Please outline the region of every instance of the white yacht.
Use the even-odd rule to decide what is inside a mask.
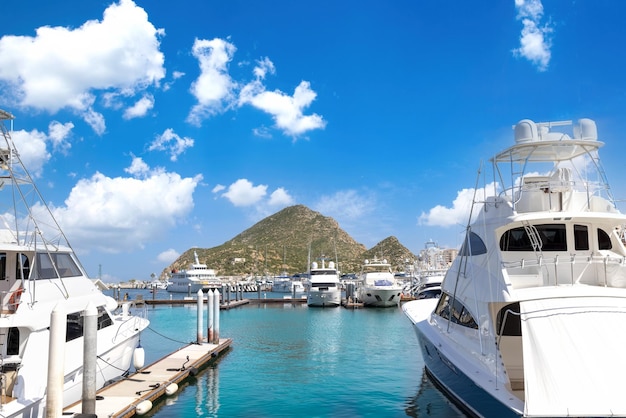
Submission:
[[[598,141],[595,121],[582,119],[573,125],[571,121],[538,123],[524,119],[514,126],[515,144],[492,158],[494,182],[496,189],[488,196],[476,196],[464,242],[457,257],[445,275],[440,299],[417,300],[404,304],[402,308],[414,325],[427,372],[447,394],[473,416],[525,416],[626,416],[623,379],[626,374],[626,332],[626,250],[623,239],[626,217],[616,209],[598,153],[603,143]]]
[[[403,285],[397,280],[392,271],[391,266],[386,259],[380,260],[375,258],[371,261],[365,260],[360,272],[357,293],[358,300],[366,306],[379,307],[384,307],[399,306],[403,289]]]
[[[441,294],[441,285],[444,278],[446,270],[425,270],[420,273],[418,284],[415,294],[415,299],[439,298]]]
[[[297,278],[285,274],[274,277],[272,282],[271,289],[272,292],[281,293],[286,293],[300,295],[304,294],[306,290],[301,280]]]
[[[206,264],[200,264],[196,250],[194,253],[194,261],[187,270],[173,271],[166,288],[168,292],[177,293],[189,293],[194,294],[201,290],[206,293],[210,290],[219,289],[221,292],[222,282],[216,275],[215,270],[208,268]]]
[[[138,308],[133,310],[134,315],[129,314],[129,302],[118,312],[118,303],[112,298],[103,294],[88,277],[21,160],[4,122],[14,118],[10,113],[0,110],[0,193],[3,197],[0,201],[0,316],[0,417],[35,417],[52,416],[61,403],[65,406],[80,400],[83,388],[84,312],[88,306],[94,313],[97,309],[97,350],[95,384],[98,389],[129,371],[134,352],[138,345],[141,332],[150,324],[146,318],[136,315],[143,312]],[[66,322],[62,348],[63,366],[56,367],[63,388],[46,388],[49,368],[49,351],[53,311],[56,324]],[[62,400],[52,394],[62,393]]]
[[[324,257],[321,258],[321,268],[316,261],[312,263],[309,272],[309,279],[307,295],[307,305],[314,307],[335,307],[341,305],[341,284],[338,272],[333,261],[329,261],[326,268]]]

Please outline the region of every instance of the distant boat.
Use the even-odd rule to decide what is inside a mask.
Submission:
[[[191,264],[189,269],[173,272],[166,289],[168,292],[177,293],[196,293],[200,290],[206,293],[210,290],[219,289],[221,290],[222,282],[216,275],[214,270],[208,268],[206,264],[200,263],[196,252],[194,250],[194,256],[195,262]]]
[[[418,299],[439,298],[441,294],[441,286],[446,270],[426,270],[420,273],[417,289],[415,293],[415,298]]]
[[[313,307],[335,307],[341,305],[341,284],[338,271],[335,267],[335,263],[329,260],[327,268],[323,256],[321,259],[321,268],[316,261],[311,264],[309,274],[309,281],[307,295],[307,305]]]
[[[385,259],[381,260],[375,258],[371,261],[365,260],[360,272],[357,293],[358,300],[366,306],[379,307],[387,307],[398,306],[400,302],[403,288],[402,284],[397,280],[392,271],[391,265]]]
[[[30,417],[61,416],[60,408],[79,401],[83,393],[84,365],[83,361],[88,308],[92,308],[97,344],[94,361],[98,372],[93,375],[96,390],[128,373],[135,353],[138,357],[144,352],[138,348],[141,332],[150,324],[140,307],[129,311],[130,302],[124,303],[119,310],[117,301],[101,292],[102,283],[90,279],[22,162],[4,122],[14,117],[0,109],[0,188],[2,196],[0,200],[0,277],[0,417]],[[54,374],[61,387],[46,387],[48,373],[52,368],[49,364],[49,352],[61,352],[61,358],[51,359],[56,365]],[[50,349],[50,340],[60,343],[55,350]],[[50,333],[61,328],[60,339]],[[58,395],[53,399],[53,390]]]
[[[280,293],[301,294],[305,293],[306,290],[302,281],[294,277],[284,274],[282,275],[274,277],[272,282],[271,289],[272,292]]]

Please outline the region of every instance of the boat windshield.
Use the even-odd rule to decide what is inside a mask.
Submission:
[[[37,272],[36,279],[48,279],[74,277],[83,275],[69,253],[37,253]]]

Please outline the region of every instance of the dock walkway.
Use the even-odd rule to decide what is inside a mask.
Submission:
[[[230,347],[232,339],[220,339],[219,344],[189,344],[140,370],[124,379],[103,388],[97,392],[96,413],[97,418],[124,418],[139,414],[137,406],[141,404],[140,409],[146,406],[145,400],[152,402],[166,395],[167,388],[173,383],[178,384],[190,376],[195,376],[199,370],[205,367]],[[80,401],[65,408],[63,414],[65,416],[80,415],[82,411],[82,404]]]

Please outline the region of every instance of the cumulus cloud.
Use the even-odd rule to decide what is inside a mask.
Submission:
[[[259,219],[267,216],[284,207],[294,204],[295,200],[286,189],[280,187],[276,189],[268,196],[268,185],[255,185],[250,181],[246,179],[239,179],[227,187],[219,184],[212,189],[214,194],[221,194],[220,197],[224,197],[237,207],[251,208],[250,216],[254,219]],[[220,193],[224,190],[227,190],[223,193]]]
[[[314,101],[317,95],[311,88],[309,82],[303,81],[296,87],[292,96],[290,96],[278,90],[268,92],[259,78],[247,84],[241,89],[239,97],[239,105],[242,106],[248,104],[271,115],[277,128],[281,130],[286,134],[295,138],[310,130],[326,128],[326,121],[318,114],[304,115],[303,111]]]
[[[158,254],[157,259],[159,263],[168,265],[174,262],[180,255],[180,253],[173,249],[168,249]]]
[[[69,140],[74,125],[70,122],[64,124],[54,121],[49,124],[49,130],[48,134],[35,130],[29,131],[19,130],[11,133],[12,138],[21,160],[35,179],[42,175],[44,165],[51,159],[51,154],[48,148],[48,143],[56,150],[64,152],[71,147]]]
[[[285,206],[292,205],[294,202],[294,200],[284,188],[280,187],[271,193],[268,203],[268,205],[275,207],[278,206],[284,207]]]
[[[339,191],[331,195],[322,196],[314,206],[315,210],[337,219],[354,220],[362,217],[370,213],[375,205],[375,200],[374,196],[363,197],[355,190],[347,190]]]
[[[148,149],[151,151],[155,150],[166,151],[170,152],[170,161],[177,161],[178,156],[184,152],[188,148],[193,147],[194,143],[193,139],[186,137],[181,138],[180,136],[175,133],[173,129],[168,128],[161,135],[157,135],[154,141],[150,144]]]
[[[124,119],[131,119],[145,116],[149,110],[151,110],[154,106],[154,97],[148,94],[143,97],[137,101],[134,105],[128,108],[124,112]]]
[[[520,47],[513,50],[514,56],[520,56],[529,60],[541,71],[545,71],[548,67],[551,57],[551,42],[550,35],[554,30],[547,24],[541,26],[541,20],[543,16],[543,6],[540,0],[515,0],[515,4],[518,13],[516,19],[522,21],[523,27],[520,39]]]
[[[151,170],[139,159],[135,158],[129,172],[142,173],[142,177],[108,177],[98,172],[90,178],[81,180],[74,186],[65,202],[63,207],[53,207],[54,214],[68,236],[72,236],[73,243],[85,251],[93,249],[114,253],[141,248],[148,242],[162,238],[166,232],[181,222],[194,206],[193,193],[202,178],[200,174],[192,178],[182,178],[178,173],[169,173],[162,170]]]
[[[192,109],[186,120],[195,125],[200,125],[203,119],[224,110],[232,100],[234,88],[237,86],[228,73],[228,64],[232,59],[236,49],[233,44],[218,38],[211,40],[204,40],[196,39],[191,52],[198,60],[200,68],[200,76],[192,83],[191,92],[198,102]]]
[[[77,28],[55,27],[46,26],[38,28],[34,37],[5,35],[0,40],[0,85],[15,98],[19,106],[41,109],[53,113],[65,108],[73,109],[100,135],[106,130],[103,116],[93,108],[97,90],[123,91],[127,97],[144,90],[151,85],[157,86],[165,74],[163,54],[159,50],[159,38],[164,35],[163,29],[156,29],[148,20],[147,13],[131,0],[121,0],[105,9],[102,20],[90,20]]]
[[[253,183],[246,179],[239,179],[231,184],[228,188],[226,192],[221,195],[226,198],[235,206],[250,206],[257,203],[266,195],[268,186],[266,185],[260,185],[254,186]]]
[[[463,189],[457,193],[457,196],[452,203],[452,207],[446,207],[442,205],[438,205],[432,208],[426,213],[423,212],[418,219],[418,225],[449,227],[457,225],[466,225],[469,217],[473,198],[482,199],[487,196],[492,196],[494,193],[494,184],[492,183],[483,188],[476,189],[472,188]]]

